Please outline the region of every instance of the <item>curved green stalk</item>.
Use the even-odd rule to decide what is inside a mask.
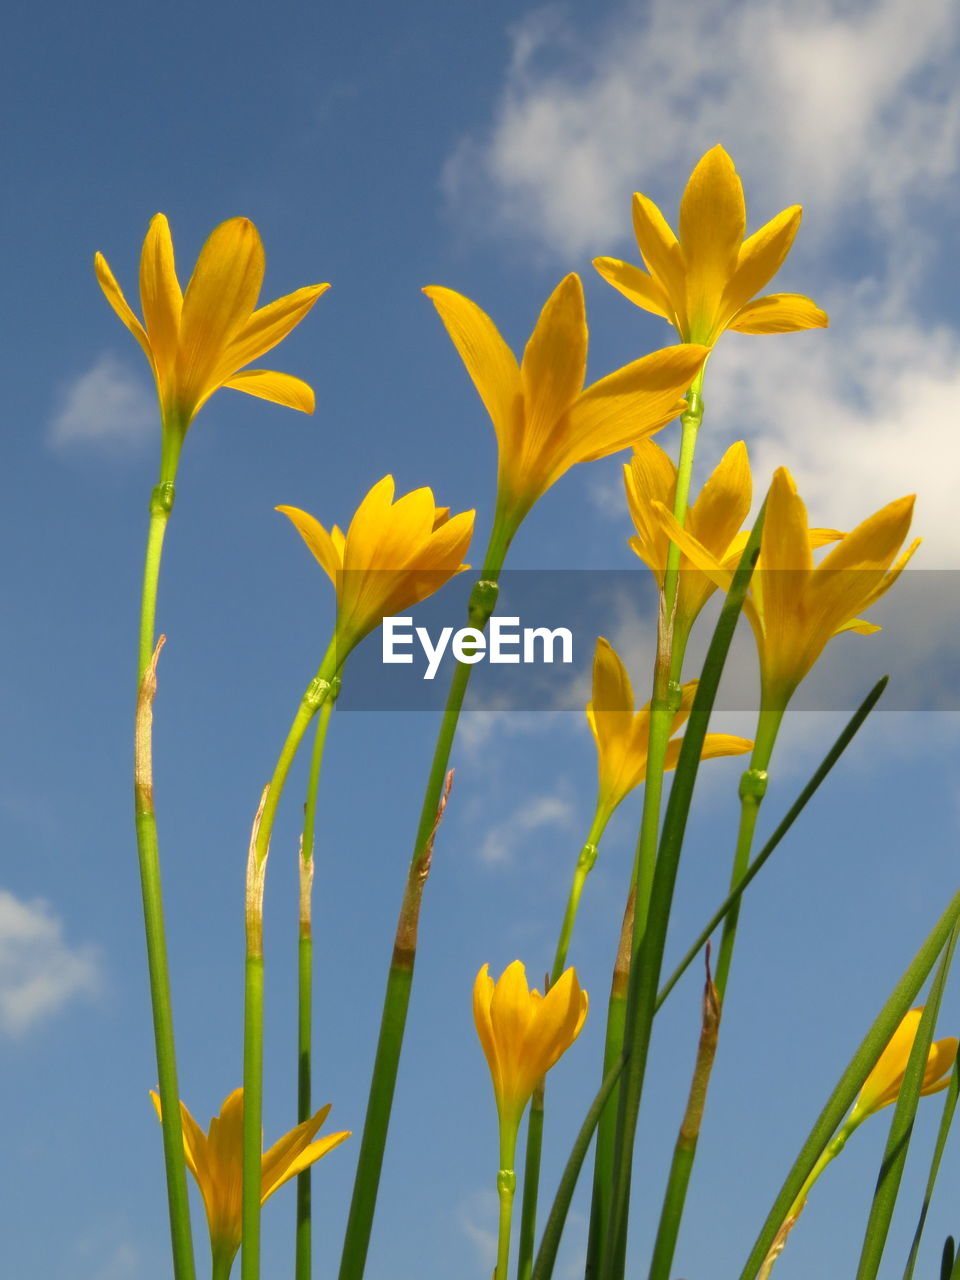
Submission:
[[[175,1280],[194,1280],[195,1273],[181,1123],[180,1105],[159,859],[159,847],[153,793],[152,748],[152,707],[156,686],[155,615],[164,538],[175,495],[174,481],[179,450],[175,432],[164,431],[160,481],[152,491],[141,600],[137,676],[138,688],[135,733],[135,820],[162,1123],[162,1133]]]
[[[244,992],[243,1107],[243,1168],[241,1280],[260,1280],[260,1210],[262,1151],[263,1028],[263,970],[262,925],[263,893],[267,859],[274,820],[290,766],[313,717],[331,694],[337,674],[335,641],[331,641],[317,675],[305,691],[275,766],[271,780],[263,794],[252,832],[249,852],[246,912],[246,955]]]
[[[314,875],[314,836],[320,773],[327,731],[335,699],[335,690],[320,709],[309,770],[300,853],[300,884],[298,962],[298,1036],[297,1059],[298,1094],[298,1124],[308,1120],[312,1113],[312,997],[313,993],[312,890]],[[310,1280],[312,1268],[312,1242],[311,1167],[298,1174],[297,1185],[295,1279]]]
[[[499,1208],[497,1260],[493,1280],[508,1280],[513,1201],[516,1187],[516,1177],[514,1169],[517,1134],[515,1127],[506,1131],[502,1127],[500,1139],[500,1166],[497,1177]]]
[[[458,662],[453,675],[430,768],[404,894],[394,950],[388,975],[377,1048],[339,1271],[339,1280],[362,1280],[366,1262],[413,977],[420,906],[442,804],[451,750],[473,665]],[[495,519],[482,574],[472,589],[468,610],[469,624],[482,632],[494,610],[498,591],[498,579],[513,533]]]

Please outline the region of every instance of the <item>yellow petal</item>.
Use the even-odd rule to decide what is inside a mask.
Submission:
[[[805,295],[784,293],[764,296],[749,302],[738,311],[727,327],[738,332],[754,334],[782,333],[828,326],[827,314]]]
[[[115,312],[141,345],[150,363],[156,378],[157,374],[156,362],[145,330],[126,300],[108,264],[102,254],[98,252],[94,259],[95,272],[102,291]]]
[[[490,1008],[495,985],[489,974],[489,965],[485,964],[478,973],[473,987],[473,1007],[475,1026],[494,1081],[495,1092],[499,1087],[500,1073],[496,1042],[490,1012]]]
[[[634,193],[632,204],[633,227],[642,258],[652,277],[660,284],[670,301],[677,326],[682,333],[686,332],[685,270],[681,248],[676,236],[655,203],[640,193]]]
[[[341,574],[343,567],[343,553],[342,542],[339,547],[333,536],[312,516],[300,509],[290,506],[276,506],[276,510],[286,515],[291,521],[334,585],[339,591]]]
[[[311,415],[315,408],[315,396],[312,388],[304,381],[286,373],[257,369],[246,369],[225,380],[222,385]]]
[[[676,543],[695,568],[706,574],[714,585],[726,592],[729,588],[733,578],[733,571],[723,563],[686,528],[679,525],[672,513],[661,502],[653,501],[652,506],[655,517],[660,521],[672,541]]]
[[[225,349],[223,360],[223,377],[228,376],[261,356],[281,342],[305,317],[321,295],[330,288],[328,282],[304,287],[280,298],[254,312]]]
[[[629,544],[653,572],[662,586],[669,544],[669,537],[654,512],[652,504],[657,501],[672,509],[676,486],[676,467],[669,455],[652,440],[648,439],[639,442],[635,447],[630,464],[624,467],[627,502],[638,537]]]
[[[791,206],[783,211],[744,241],[739,251],[736,269],[727,284],[724,299],[724,311],[731,317],[770,282],[782,265],[792,245],[801,221],[802,211],[801,206]]]
[[[258,230],[247,218],[233,218],[216,227],[203,246],[184,296],[177,367],[177,388],[181,410],[192,415],[197,405],[217,387],[215,376],[225,349],[251,317],[262,284],[264,269],[264,253]]]
[[[665,291],[659,282],[635,265],[609,257],[600,257],[593,260],[593,266],[603,278],[632,302],[648,312],[660,316],[672,324],[675,319],[675,312]]]
[[[747,450],[744,442],[735,442],[726,452],[705,484],[689,513],[688,526],[694,536],[720,560],[725,557],[749,512],[752,498],[752,480]],[[662,498],[665,506],[669,500]]]
[[[551,988],[537,1007],[529,1025],[524,1046],[524,1057],[535,1081],[551,1069],[580,1033],[588,1010],[588,995],[581,989],[574,969],[568,968]]]
[[[529,453],[537,454],[541,440],[550,435],[582,389],[585,375],[588,339],[582,286],[578,276],[571,272],[553,291],[543,308],[525,350],[521,366],[525,413],[524,446]]]
[[[351,1131],[340,1131],[321,1138],[311,1143],[293,1157],[276,1179],[268,1186],[265,1178],[262,1183],[261,1204],[281,1186],[295,1177],[352,1136]]]
[[[569,438],[564,449],[564,469],[577,462],[602,458],[638,442],[673,419],[684,408],[682,397],[709,353],[707,348],[691,344],[679,344],[653,353],[620,369],[588,387],[575,403],[570,413]]]
[[[719,734],[706,734],[701,752],[701,759],[715,758],[739,755],[752,751],[754,742],[733,735]],[[664,767],[668,772],[676,768],[684,738],[672,738],[668,744]]]
[[[716,335],[717,321],[722,308],[725,286],[735,270],[746,224],[745,208],[742,185],[730,157],[718,144],[705,154],[694,168],[681,200],[679,220],[679,237],[686,269],[686,281],[689,336],[699,341],[710,342]]]
[[[522,395],[520,369],[514,356],[489,317],[474,303],[462,295],[440,286],[427,286],[423,291],[433,302],[490,416],[502,448],[513,442],[519,429],[522,410]]]
[[[145,325],[165,392],[169,390],[175,371],[183,296],[176,276],[173,246],[169,226],[165,215],[157,213],[151,221],[142,249],[140,265],[140,293]]]

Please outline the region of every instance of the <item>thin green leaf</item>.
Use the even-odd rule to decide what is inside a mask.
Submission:
[[[551,1280],[562,1233],[579,1175],[595,1129],[605,1106],[619,1078],[628,1056],[623,1053],[607,1072],[582,1125],[569,1156],[548,1217],[532,1274],[531,1280]]]
[[[955,1063],[949,1086],[945,1094],[944,1103],[939,1129],[920,1213],[904,1273],[903,1280],[912,1280],[927,1215],[940,1165],[960,1094],[960,1063]]]
[[[811,1170],[833,1136],[867,1077],[934,966],[960,916],[960,891],[952,899],[887,999],[824,1106],[777,1196],[741,1273],[740,1280],[754,1280],[771,1244]]]
[[[949,971],[957,941],[958,931],[955,925],[946,944],[939,967],[923,1010],[908,1060],[892,1118],[861,1251],[856,1280],[875,1280],[878,1273],[899,1191],[929,1053]]]
[[[844,752],[885,690],[889,677],[883,676],[863,701],[771,836],[751,864],[748,870],[720,906],[697,937],[658,994],[655,1008],[659,1009],[690,964],[702,951],[704,945],[765,864]]]

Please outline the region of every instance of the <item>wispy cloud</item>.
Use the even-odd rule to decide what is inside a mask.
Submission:
[[[457,1220],[462,1230],[475,1247],[478,1266],[488,1272],[495,1266],[497,1249],[497,1221],[498,1205],[496,1193],[490,1190],[478,1190],[467,1196],[457,1208]]]
[[[135,448],[158,429],[156,399],[144,380],[132,372],[109,351],[102,354],[89,370],[79,376],[61,392],[59,405],[49,424],[48,439],[53,448],[62,449],[78,446],[93,446],[113,450]]]
[[[551,828],[566,830],[571,827],[575,811],[573,804],[563,796],[554,793],[527,798],[515,809],[498,822],[489,827],[480,848],[480,859],[490,866],[509,862],[517,850],[527,838],[540,831]]]
[[[0,889],[0,1033],[16,1039],[39,1023],[55,1014],[75,996],[97,994],[103,981],[97,949],[89,945],[74,946],[65,941],[62,922],[44,901],[23,902],[7,890]]]
[[[589,40],[578,30],[575,10],[548,5],[514,27],[512,58],[487,132],[462,139],[443,172],[444,189],[459,218],[473,216],[476,226],[509,227],[559,255],[611,252],[629,236],[628,200],[639,182],[655,199],[664,183],[670,191],[700,153],[722,139],[744,173],[758,214],[771,215],[780,204],[803,200],[816,209],[817,223],[867,210],[880,228],[905,227],[921,199],[936,200],[956,174],[960,116],[960,88],[954,75],[957,41],[955,15],[946,0],[814,1],[801,7],[788,0],[694,0],[679,6],[671,0],[629,1],[598,31],[593,17]]]

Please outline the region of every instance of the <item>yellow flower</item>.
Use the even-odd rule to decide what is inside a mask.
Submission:
[[[666,425],[684,408],[683,396],[708,355],[703,346],[681,345],[658,351],[620,369],[584,389],[588,339],[582,285],[577,275],[571,273],[559,284],[545,304],[519,364],[492,321],[474,302],[451,290],[433,285],[424,290],[434,303],[493,422],[499,443],[498,516],[508,539],[536,500],[571,467],[618,452]]]
[[[740,531],[752,503],[752,477],[745,443],[737,442],[728,449],[687,513],[684,527],[720,562],[739,559],[748,535]],[[631,548],[652,570],[662,591],[671,537],[653,505],[658,502],[672,512],[678,472],[673,460],[651,439],[636,445],[631,463],[624,466],[627,501],[637,533],[630,541]],[[683,641],[704,605],[717,584],[687,557],[681,557],[674,627],[674,642]]]
[[[296,507],[280,506],[275,509],[287,515],[335,586],[337,597],[336,647],[338,668],[355,645],[387,616],[397,615],[439,589],[454,575],[469,566],[461,563],[472,537],[475,514],[472,510],[450,517],[449,508],[437,508],[430,488],[417,489],[394,501],[394,479],[389,474],[372,487],[360,504],[345,535],[335,524],[329,532],[312,516]]]
[[[635,712],[631,683],[624,664],[605,638],[598,637],[593,670],[593,697],[586,707],[586,715],[597,746],[599,773],[598,810],[608,819],[620,802],[645,779],[649,735],[650,703]],[[731,735],[711,733],[705,736],[701,759],[737,755],[750,751],[753,745],[751,741]],[[683,685],[680,705],[673,719],[670,732],[675,733],[688,718],[698,682],[694,680]],[[675,769],[683,739],[675,738],[669,743],[664,768],[669,770]]]
[[[96,275],[109,303],[143,348],[155,376],[164,430],[181,440],[200,408],[223,385],[311,414],[314,408],[314,392],[304,381],[284,373],[243,367],[277,345],[301,321],[329,284],[309,285],[255,310],[264,275],[264,251],[257,228],[246,218],[232,218],[216,227],[203,246],[185,293],[181,289],[176,274],[172,241],[166,216],[157,213],[151,221],[141,252],[140,285],[143,323],[134,315],[102,253],[95,256]]]
[[[575,970],[569,967],[544,997],[536,990],[529,990],[523,964],[518,960],[510,964],[495,985],[485,964],[476,977],[473,993],[474,1018],[479,1038],[490,1069],[502,1129],[515,1134],[526,1105],[539,1081],[577,1038],[585,1020],[588,1004],[587,994],[580,988]]]
[[[211,1120],[208,1133],[204,1134],[185,1105],[180,1103],[186,1164],[197,1181],[205,1206],[214,1260],[228,1269],[241,1243],[243,1088],[237,1088],[224,1100],[219,1116]],[[312,1140],[331,1110],[329,1104],[276,1142],[262,1157],[261,1205],[280,1187],[351,1136],[347,1131],[334,1133],[316,1141]],[[151,1090],[151,1096],[159,1117],[161,1111],[159,1096]]]
[[[763,706],[781,711],[831,639],[845,630],[870,635],[881,628],[858,617],[890,588],[919,545],[919,538],[898,556],[910,527],[915,497],[909,496],[893,501],[846,534],[809,528],[806,509],[787,468],[776,470],[768,497],[760,553],[744,608],[753,627],[759,652]],[[730,560],[723,564],[685,531],[662,506],[656,506],[660,517],[686,555],[727,591],[732,577]],[[838,543],[818,565],[813,563],[812,548],[834,540]]]
[[[745,240],[746,214],[742,185],[729,155],[719,144],[706,153],[694,168],[680,203],[678,239],[656,205],[640,192],[633,196],[633,226],[646,269],[606,256],[593,261],[599,273],[633,303],[673,324],[683,341],[713,345],[725,328],[747,333],[777,333],[827,326],[827,316],[811,299],[799,294],[783,293],[754,297],[778,272],[790,249],[803,214],[800,205],[787,208]]]
[[[847,1124],[849,1129],[880,1109],[897,1101],[909,1058],[919,1027],[923,1008],[915,1008],[908,1011],[861,1088]],[[957,1054],[958,1038],[948,1037],[931,1043],[920,1092],[924,1096],[947,1088]]]

